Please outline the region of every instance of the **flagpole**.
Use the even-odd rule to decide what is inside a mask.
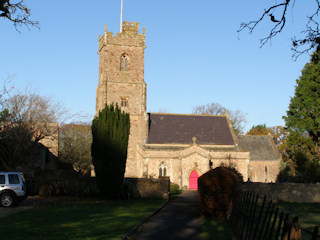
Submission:
[[[120,34],[122,31],[122,14],[123,4],[123,0],[121,0],[121,4],[120,17]]]

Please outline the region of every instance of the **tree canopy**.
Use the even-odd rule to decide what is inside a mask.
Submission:
[[[226,110],[228,114],[234,130],[236,134],[243,134],[244,129],[247,122],[246,116],[247,115],[239,110],[237,110],[233,111],[226,108],[221,105],[222,104],[216,103],[208,103],[208,104],[197,106],[194,107],[192,113],[195,114],[203,114],[218,115],[222,115],[226,114]]]
[[[294,95],[290,101],[289,109],[286,116],[283,117],[285,121],[287,130],[289,131],[288,142],[288,146],[291,156],[299,167],[298,163],[302,158],[303,162],[306,159],[310,160],[312,164],[316,164],[311,168],[319,167],[320,153],[319,154],[320,134],[320,60],[320,52],[316,51],[311,57],[311,61],[305,65],[300,78],[296,80],[297,84]]]
[[[300,78],[296,80],[297,85],[295,89],[295,95],[291,99],[287,116],[283,117],[285,121],[287,129],[290,131],[290,135],[293,135],[293,133],[297,133],[307,139],[309,138],[314,144],[314,149],[316,153],[319,153],[320,131],[320,60],[320,52],[315,52],[312,56],[310,62],[306,64],[303,70]],[[292,140],[290,144],[293,144]]]
[[[279,34],[285,29],[287,22],[288,18],[293,12],[289,10],[295,8],[300,7],[299,11],[306,11],[302,8],[303,4],[296,6],[296,0],[281,0],[274,2],[264,9],[258,19],[247,22],[242,22],[238,31],[248,30],[250,34],[257,28],[257,26],[263,22],[267,25],[270,25],[265,22],[271,23],[269,33],[264,37],[260,39],[260,44],[262,48],[266,43],[271,41],[271,39]],[[305,29],[301,33],[304,35],[298,39],[294,34],[291,39],[292,45],[293,56],[295,59],[299,56],[304,53],[308,53],[318,48],[320,43],[319,15],[320,9],[320,0],[313,0],[313,10],[310,16],[306,12],[306,18]]]
[[[247,135],[268,135],[269,132],[266,126],[266,124],[259,124],[257,125],[253,125],[251,129],[247,132]]]
[[[92,161],[91,154],[92,135],[91,128],[91,124],[81,123],[71,123],[65,124],[60,126],[59,133],[59,161],[67,163],[71,163],[73,165],[73,169],[82,174],[82,175],[89,174],[91,170]]]
[[[283,156],[287,156],[286,150],[287,146],[287,142],[288,132],[283,126],[279,126],[267,127],[266,124],[260,124],[256,125],[253,125],[251,129],[245,134],[248,135],[271,135],[275,144],[282,155]]]

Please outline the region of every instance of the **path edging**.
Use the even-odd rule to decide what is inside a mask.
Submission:
[[[133,233],[137,231],[137,229],[150,219],[152,217],[155,215],[163,208],[169,203],[170,199],[168,199],[165,203],[160,206],[160,207],[147,217],[143,220],[137,225],[131,229],[128,233],[121,238],[121,240],[128,240],[128,237],[132,235]]]

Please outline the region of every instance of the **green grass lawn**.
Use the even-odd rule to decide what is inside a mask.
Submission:
[[[313,231],[314,226],[320,226],[320,203],[296,203],[280,202],[275,205],[280,208],[280,211],[284,211],[285,213],[289,213],[290,219],[289,219],[291,223],[293,217],[298,216],[299,218],[299,223],[303,228],[308,230]],[[227,240],[231,239],[232,235],[232,231],[228,225],[220,220],[216,218],[202,218],[203,234],[202,233],[203,239],[212,239]],[[309,234],[303,232],[303,239],[311,239]]]
[[[201,222],[202,220],[202,238],[205,240],[230,240],[232,237],[232,231],[228,224],[217,218],[208,218],[202,217]]]
[[[320,204],[318,203],[296,203],[280,202],[276,204],[280,209],[282,209],[280,210],[290,214],[291,219],[296,216],[299,218],[299,223],[302,227],[312,231],[314,226],[320,226]]]
[[[0,219],[0,239],[30,240],[42,239],[50,240],[65,239],[63,240],[73,239],[71,240],[80,239],[92,240],[101,239],[119,239],[146,217],[163,204],[165,200],[141,200],[119,201],[94,200],[90,199],[81,200],[76,199],[66,199],[44,204],[38,207],[5,217]]]

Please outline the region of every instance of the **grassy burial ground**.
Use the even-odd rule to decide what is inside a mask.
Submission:
[[[233,233],[232,235],[232,230],[228,224],[224,221],[218,218],[211,217],[203,217],[201,218],[202,224],[202,238],[205,240],[215,239],[224,240],[228,240],[232,239]]]
[[[299,219],[299,223],[303,228],[308,230],[313,231],[314,226],[320,226],[320,203],[295,203],[283,202],[279,202],[275,205],[282,211],[286,213],[289,213],[290,217],[289,221],[291,222],[293,217],[297,216]],[[208,218],[203,217],[202,220],[203,232],[202,236],[204,240],[209,239],[215,239],[224,240],[224,239],[228,240],[232,238],[232,230],[227,223],[217,218]],[[303,232],[303,239],[311,239],[311,235]]]
[[[296,203],[282,202],[278,202],[277,205],[280,209],[280,211],[284,211],[285,213],[289,213],[291,219],[296,216],[299,218],[299,223],[302,227],[311,231],[312,231],[314,226],[320,226],[320,203]]]
[[[0,219],[0,239],[31,240],[43,239],[50,240],[56,240],[58,239],[71,240],[79,239],[84,240],[113,239],[119,239],[150,214],[162,205],[166,201],[160,199],[152,200],[109,201],[98,199],[61,199],[51,202],[45,203],[38,207],[1,218]]]

